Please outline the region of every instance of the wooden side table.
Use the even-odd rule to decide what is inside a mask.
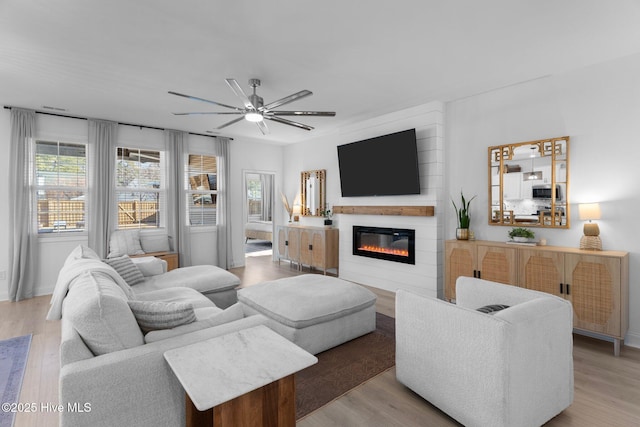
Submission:
[[[167,271],[170,271],[179,267],[179,256],[177,252],[166,252],[151,252],[139,255],[130,255],[130,257],[138,257],[153,256],[161,259],[167,261]]]
[[[295,427],[295,372],[317,363],[317,358],[284,338],[265,326],[261,325],[168,351],[163,355],[186,391],[186,426],[214,426],[218,427],[249,426]]]

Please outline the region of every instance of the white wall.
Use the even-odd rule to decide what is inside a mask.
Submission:
[[[443,106],[439,101],[418,107],[396,112],[364,121],[339,129],[331,135],[325,135],[313,140],[284,147],[284,178],[283,187],[290,203],[300,190],[300,172],[305,170],[326,169],[327,189],[326,201],[331,207],[335,205],[427,205],[436,206],[436,217],[411,217],[368,215],[336,215],[333,222],[339,229],[339,276],[344,279],[392,291],[402,288],[429,295],[436,296],[441,292],[441,269],[439,253],[441,246],[441,228],[438,208],[442,196],[444,163],[442,130],[443,124]],[[361,197],[341,198],[337,151],[336,146],[416,127],[421,185],[421,194],[409,196]],[[416,265],[410,265],[352,255],[352,225],[406,228],[416,229]],[[323,220],[319,218],[302,217],[301,224],[321,225]],[[379,165],[375,171],[384,174],[384,165]],[[283,213],[282,222],[288,221],[288,216]]]
[[[625,344],[640,346],[640,241],[635,226],[640,208],[640,169],[637,164],[640,157],[640,54],[521,84],[453,102],[447,104],[445,129],[447,166],[446,170],[447,192],[456,198],[462,188],[467,196],[478,195],[471,208],[472,219],[471,228],[479,239],[506,241],[509,227],[488,226],[487,146],[567,135],[571,138],[570,146],[571,226],[569,230],[536,229],[536,237],[545,237],[550,245],[578,247],[583,224],[577,217],[577,203],[595,201],[601,202],[602,219],[598,221],[604,249],[629,251],[630,255],[630,327]],[[456,225],[452,206],[447,206],[445,217],[447,238],[454,238]]]

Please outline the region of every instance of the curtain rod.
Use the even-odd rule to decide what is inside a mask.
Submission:
[[[89,120],[87,117],[75,116],[49,112],[34,110],[38,114],[75,119],[84,120]],[[116,122],[120,125],[123,125],[135,127],[151,129],[156,130],[160,130],[164,131],[164,128],[155,127],[151,126],[128,123],[120,122]],[[190,132],[186,132],[191,135],[202,136],[207,137],[216,138],[219,136],[214,135],[210,135]],[[11,110],[14,107],[8,106],[4,106],[5,109]],[[229,140],[233,140],[233,138],[228,138]]]

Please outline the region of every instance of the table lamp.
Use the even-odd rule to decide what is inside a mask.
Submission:
[[[602,244],[599,235],[599,228],[597,223],[592,223],[591,220],[596,220],[601,218],[601,215],[599,203],[585,203],[578,206],[580,220],[589,221],[584,224],[583,232],[584,234],[580,241],[580,249],[597,250],[602,250]]]
[[[294,222],[298,222],[299,221],[299,217],[302,212],[302,206],[299,204],[295,204],[294,203],[292,212],[293,214],[293,220]]]

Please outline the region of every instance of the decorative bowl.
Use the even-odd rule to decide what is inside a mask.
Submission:
[[[528,242],[532,241],[530,240],[532,239],[525,237],[516,236],[512,238],[515,242],[519,242],[521,243]]]

